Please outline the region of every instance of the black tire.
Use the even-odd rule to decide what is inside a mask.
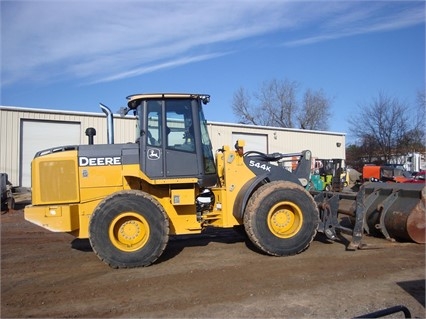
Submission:
[[[91,217],[89,225],[89,239],[93,250],[99,258],[113,268],[129,268],[147,266],[156,261],[163,252],[168,242],[169,228],[169,222],[166,214],[162,206],[153,197],[146,193],[140,191],[130,190],[126,190],[111,195],[104,199],[96,208]]]
[[[319,213],[316,205],[311,195],[302,187],[294,183],[286,181],[276,181],[264,185],[254,192],[252,196],[249,200],[244,213],[244,225],[248,236],[255,246],[267,254],[275,256],[288,256],[297,254],[307,249],[315,236],[318,228],[319,218]]]

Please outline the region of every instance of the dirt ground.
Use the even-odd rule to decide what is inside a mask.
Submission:
[[[280,258],[263,255],[256,251],[243,235],[232,230],[212,231],[200,235],[171,238],[168,247],[158,262],[147,268],[113,270],[99,260],[92,251],[87,240],[78,240],[67,234],[49,232],[24,220],[22,208],[26,201],[17,202],[18,210],[1,215],[1,318],[72,318],[76,317],[109,318],[279,318],[350,318],[397,305],[402,305],[408,308],[414,318],[425,318],[425,246],[413,243],[393,244],[382,239],[369,237],[364,239],[364,243],[378,245],[382,248],[351,251],[346,251],[344,237],[340,242],[328,243],[320,233],[308,249],[297,256]],[[404,318],[404,313],[400,312],[385,318]]]

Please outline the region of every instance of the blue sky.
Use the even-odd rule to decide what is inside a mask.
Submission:
[[[300,95],[306,89],[323,90],[333,101],[329,123],[330,131],[348,133],[348,120],[361,103],[370,102],[380,91],[397,98],[411,106],[415,105],[417,91],[425,89],[425,1],[213,1],[45,1],[7,1],[1,0],[1,105],[92,112],[100,112],[99,101],[105,104],[115,111],[126,104],[125,97],[134,93],[165,92],[207,93],[211,95],[211,101],[205,109],[207,120],[218,122],[237,122],[231,107],[234,93],[241,87],[253,92],[259,89],[263,82],[275,79],[297,81],[300,85]],[[349,134],[346,142],[353,140]]]

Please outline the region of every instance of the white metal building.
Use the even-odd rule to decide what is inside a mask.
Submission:
[[[9,180],[14,186],[30,187],[30,163],[36,152],[50,147],[81,144],[88,144],[88,138],[85,133],[88,127],[96,128],[95,144],[107,143],[107,123],[106,116],[102,113],[93,113],[12,107],[0,106],[0,172],[8,174]],[[314,157],[323,159],[340,158],[345,159],[345,133],[300,130],[214,122],[209,122],[208,127],[214,151],[225,145],[234,145],[237,139],[244,139],[246,143],[245,151],[255,150],[267,153],[277,152],[286,153],[293,153],[310,149]],[[134,116],[121,117],[114,114],[114,143],[121,143],[134,142],[136,135],[136,125]]]

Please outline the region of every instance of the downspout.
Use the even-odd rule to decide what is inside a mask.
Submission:
[[[103,112],[106,114],[107,118],[107,140],[108,144],[114,144],[114,131],[113,118],[113,114],[109,108],[101,103],[100,102],[100,106]]]

